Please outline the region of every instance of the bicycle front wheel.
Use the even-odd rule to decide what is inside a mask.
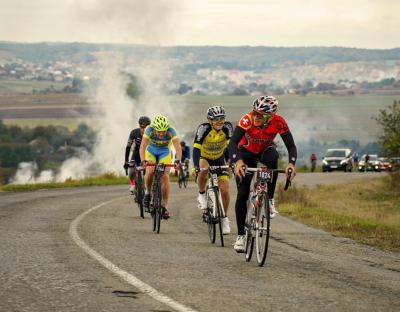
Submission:
[[[160,230],[161,212],[161,186],[159,181],[153,185],[152,206],[152,211],[153,227],[153,231],[157,231],[158,234]]]
[[[258,197],[258,202],[256,222],[255,232],[256,240],[256,248],[257,262],[259,266],[263,266],[265,262],[268,250],[270,234],[271,223],[268,197],[266,193],[262,193],[262,195]]]
[[[245,223],[245,258],[246,262],[250,261],[252,257],[254,245],[254,235],[253,233],[254,223],[253,208],[249,205],[247,209],[247,211]]]
[[[220,239],[221,243],[221,247],[224,247],[224,242],[222,226],[222,219],[223,215],[222,208],[221,197],[218,189],[214,189],[216,201],[215,204],[216,204],[215,208],[217,213],[217,222],[219,225]]]
[[[143,178],[140,172],[137,173],[136,182],[136,197],[140,213],[141,218],[144,218],[144,210],[143,203],[144,193],[143,182]]]

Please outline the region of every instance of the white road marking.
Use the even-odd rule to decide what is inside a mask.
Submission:
[[[77,229],[79,224],[88,214],[101,207],[126,197],[127,196],[122,197],[105,202],[91,208],[80,215],[70,224],[69,232],[71,237],[77,245],[81,248],[90,256],[97,261],[107,269],[144,293],[145,293],[156,300],[167,305],[177,311],[182,312],[198,312],[177,302],[155,289],[149,285],[143,282],[131,274],[121,269],[94,250],[81,239],[78,233]]]

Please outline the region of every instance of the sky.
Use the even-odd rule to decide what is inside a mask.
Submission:
[[[180,45],[257,46],[279,46],[283,47],[304,46],[336,46],[383,49],[400,47],[400,0],[216,0],[35,0],[0,0],[0,41],[35,42],[79,42],[144,44],[168,46]]]

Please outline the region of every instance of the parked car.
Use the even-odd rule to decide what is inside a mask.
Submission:
[[[390,158],[390,161],[392,165],[392,170],[399,170],[400,168],[400,157],[394,157]]]
[[[368,154],[369,155],[369,159],[367,165],[366,170],[365,169],[365,164],[366,154],[364,154],[359,162],[358,167],[358,171],[376,171],[378,172],[381,171],[381,163],[378,158],[378,155],[374,154]]]
[[[351,172],[353,168],[352,157],[352,150],[348,148],[341,148],[337,149],[328,149],[325,155],[322,160],[322,172],[331,172],[329,171],[339,170],[347,172]]]
[[[380,167],[381,171],[391,171],[393,170],[393,166],[389,158],[383,157],[379,157],[378,159],[380,162]]]

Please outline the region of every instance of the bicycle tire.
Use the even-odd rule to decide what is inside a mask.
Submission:
[[[158,183],[154,180],[152,191],[151,213],[152,219],[152,225],[153,231],[156,231],[157,227],[157,217],[158,209],[160,205],[160,201],[161,202],[158,197],[158,192],[159,194],[158,187],[159,189]],[[158,179],[157,178],[155,175],[154,179]]]
[[[216,240],[216,225],[214,221],[213,213],[213,209],[215,201],[215,195],[210,188],[207,187],[206,191],[207,197],[207,211],[206,209],[207,219],[208,232],[209,238],[211,243],[214,244]]]
[[[179,188],[182,188],[182,178],[179,174],[178,179],[178,184]]]
[[[188,184],[188,179],[186,175],[186,173],[183,177],[183,184],[186,189]]]
[[[257,262],[259,266],[263,266],[265,262],[268,251],[271,223],[269,205],[268,197],[267,193],[263,192],[261,196],[258,199],[257,219],[258,221],[256,227],[256,234],[255,232],[256,240],[256,250]]]
[[[221,247],[224,247],[224,241],[222,227],[222,208],[220,200],[220,196],[218,188],[214,188],[215,195],[217,208],[216,210],[217,212],[217,222],[219,225],[220,239],[221,243]]]
[[[162,216],[161,199],[161,185],[160,181],[158,181],[156,191],[156,198],[155,202],[156,206],[155,212],[156,230],[157,234],[159,234],[160,230]]]
[[[254,236],[253,232],[254,224],[254,218],[252,218],[253,214],[253,210],[251,206],[249,206],[247,210],[246,218],[245,223],[245,258],[246,262],[250,261],[252,257],[254,246]]]
[[[143,180],[142,176],[140,172],[137,173],[136,182],[136,197],[140,213],[140,217],[143,218],[144,218],[144,210],[143,201],[144,195]]]

